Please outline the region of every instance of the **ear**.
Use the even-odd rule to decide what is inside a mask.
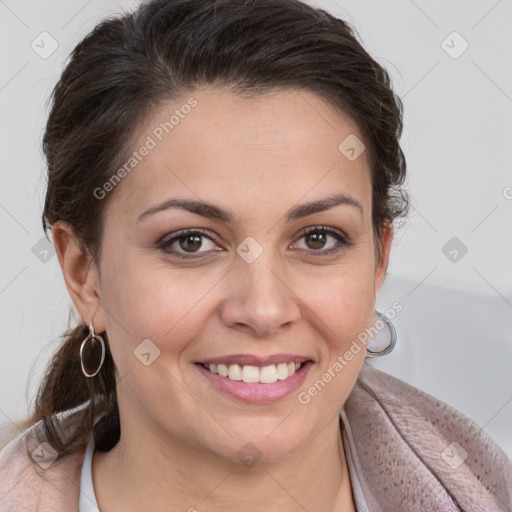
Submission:
[[[375,272],[375,294],[377,294],[381,287],[385,277],[389,260],[389,256],[391,248],[393,236],[393,226],[391,222],[386,222],[381,230],[381,236],[378,242],[380,247],[380,257],[376,263]]]
[[[105,331],[106,327],[105,320],[101,306],[101,299],[98,270],[91,255],[82,253],[78,240],[74,233],[73,229],[67,222],[59,221],[52,226],[52,237],[67,289],[76,308],[88,327],[92,319],[94,330],[98,333]]]

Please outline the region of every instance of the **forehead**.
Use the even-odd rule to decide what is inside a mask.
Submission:
[[[354,160],[348,158],[340,149],[340,144],[349,137],[356,137],[362,141],[362,134],[353,120],[310,91],[276,90],[271,93],[253,97],[239,96],[227,90],[207,88],[195,91],[179,99],[160,106],[151,113],[145,123],[137,130],[133,151],[138,153],[136,162],[119,185],[113,202],[123,215],[132,217],[133,223],[141,211],[169,198],[178,196],[205,200],[218,204],[229,201],[232,210],[245,211],[249,205],[256,211],[273,205],[312,200],[337,192],[343,192],[354,196],[364,205],[371,201],[371,183],[366,150]]]

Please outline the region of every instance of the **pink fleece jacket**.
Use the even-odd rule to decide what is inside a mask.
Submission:
[[[506,455],[478,425],[455,409],[425,393],[385,373],[365,364],[351,394],[340,412],[351,433],[354,450],[352,457],[367,505],[370,512],[422,511],[427,512],[512,512],[512,464]],[[32,453],[40,444],[41,427],[39,422],[25,431],[0,451],[0,512],[78,512],[80,475],[85,453],[86,439],[83,451],[58,458],[44,469],[27,452]],[[72,413],[62,416],[62,422],[72,421]],[[367,510],[358,504],[358,511]],[[232,508],[236,511],[236,499]]]

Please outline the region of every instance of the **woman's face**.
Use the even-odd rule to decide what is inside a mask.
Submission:
[[[375,298],[385,272],[390,239],[384,240],[384,259],[376,262],[371,220],[371,180],[366,151],[361,152],[354,135],[361,139],[357,125],[310,92],[281,91],[248,100],[221,89],[203,89],[156,110],[147,124],[138,131],[136,166],[133,159],[106,212],[98,286],[99,308],[93,319],[97,333],[106,328],[117,371],[119,403],[123,436],[147,435],[236,461],[246,456],[272,460],[304,448],[338,420],[338,412],[353,387],[365,358],[363,349],[339,371],[332,367],[349,349],[353,340],[371,323]],[[330,369],[332,377],[310,400],[304,400],[305,392]],[[336,204],[324,203],[337,195],[346,199]],[[304,363],[293,376],[291,367],[300,362]],[[276,382],[244,382],[258,379]]]

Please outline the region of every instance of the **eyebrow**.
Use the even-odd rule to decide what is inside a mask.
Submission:
[[[235,223],[235,216],[229,211],[209,203],[196,200],[173,198],[156,205],[141,214],[137,219],[136,223],[157,213],[172,208],[180,208],[209,219],[220,221],[229,224]],[[319,200],[313,201],[293,207],[286,215],[287,222],[300,219],[316,213],[328,210],[339,205],[346,205],[358,208],[362,218],[363,212],[363,208],[360,202],[354,198],[344,193],[338,193]]]

